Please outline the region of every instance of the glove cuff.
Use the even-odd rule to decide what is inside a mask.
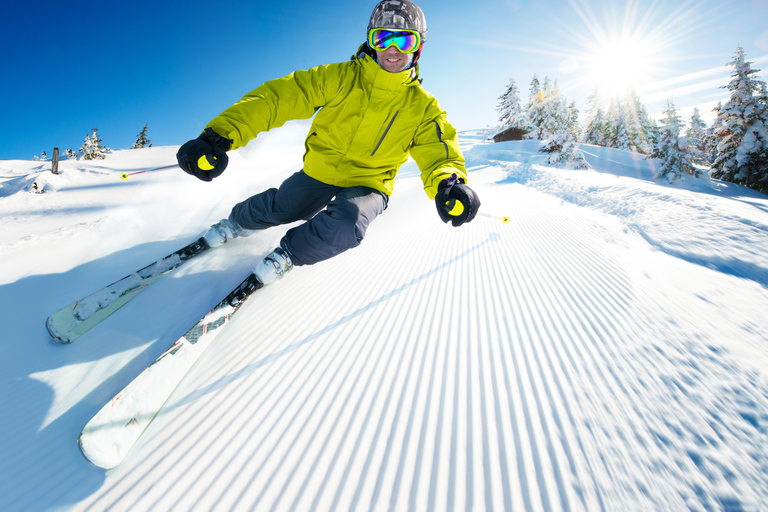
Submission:
[[[449,188],[457,184],[464,184],[465,182],[463,178],[458,177],[456,173],[453,173],[450,177],[443,179],[438,185],[438,192],[444,188]]]
[[[203,139],[207,141],[212,145],[224,151],[229,151],[234,141],[226,138],[222,136],[217,133],[211,128],[208,126],[198,138]]]

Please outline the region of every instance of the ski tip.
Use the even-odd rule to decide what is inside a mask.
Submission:
[[[114,457],[104,457],[105,453],[97,451],[93,452],[84,441],[83,436],[87,435],[84,430],[78,437],[77,442],[80,451],[85,460],[95,467],[107,471],[116,468],[122,461],[122,459],[118,459]]]
[[[60,332],[54,325],[52,317],[49,316],[46,321],[46,328],[50,336],[56,341],[61,344],[70,344],[74,339],[67,336]]]

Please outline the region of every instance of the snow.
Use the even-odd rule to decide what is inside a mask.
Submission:
[[[702,177],[668,183],[654,180],[654,163],[630,152],[584,145],[581,149],[593,170],[566,170],[547,167],[537,140],[486,144],[480,131],[461,134],[471,179],[486,215],[459,229],[443,224],[423,190],[413,161],[402,168],[387,212],[372,224],[362,246],[316,266],[295,268],[280,281],[254,293],[202,355],[119,467],[106,473],[88,464],[79,453],[76,436],[96,413],[235,286],[276,245],[286,228],[274,228],[206,253],[180,266],[69,346],[50,339],[44,325],[47,315],[165,256],[201,235],[209,225],[225,217],[234,203],[276,184],[300,168],[307,122],[293,122],[233,153],[227,173],[207,184],[174,169],[119,178],[120,174],[168,165],[174,161],[175,146],[115,151],[98,161],[61,161],[62,175],[51,175],[49,161],[0,161],[0,293],[5,329],[0,346],[0,399],[4,413],[0,452],[0,510],[767,510],[768,475],[768,197],[746,188]],[[36,180],[44,193],[31,191]]]

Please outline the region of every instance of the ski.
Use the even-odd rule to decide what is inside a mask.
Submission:
[[[89,462],[98,467],[107,470],[115,468],[120,464],[195,362],[249,296],[264,285],[251,273],[246,279],[242,282],[204,317],[111,400],[88,422],[79,435],[78,444],[82,453]]]
[[[49,333],[55,340],[63,344],[69,344],[109,316],[152,284],[187,260],[209,249],[207,242],[201,237],[188,245],[161,259],[65,307],[49,316],[46,321],[46,326]]]

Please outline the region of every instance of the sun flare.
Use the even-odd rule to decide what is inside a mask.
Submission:
[[[652,53],[649,47],[641,41],[634,41],[627,39],[607,41],[598,46],[586,56],[589,82],[603,93],[612,95],[625,93],[628,89],[641,87],[648,79],[650,70],[652,66]]]

